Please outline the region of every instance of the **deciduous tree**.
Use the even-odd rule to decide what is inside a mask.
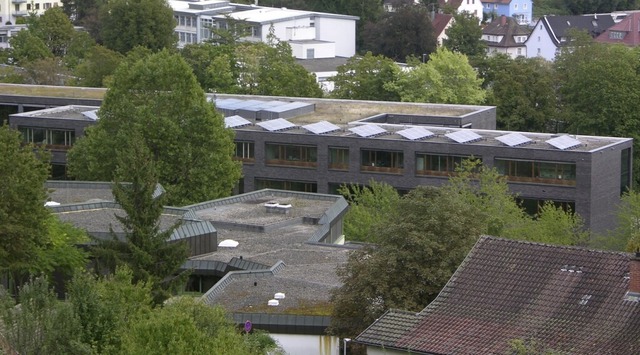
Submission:
[[[400,7],[395,12],[389,12],[384,15],[377,21],[366,24],[364,28],[363,41],[363,49],[370,51],[375,54],[383,55],[399,62],[404,62],[410,56],[422,57],[423,55],[427,56],[436,49],[436,41],[429,11],[425,6],[417,5],[405,5]]]
[[[394,308],[418,311],[428,304],[439,292],[471,248],[482,231],[482,225],[476,217],[474,208],[456,196],[438,188],[420,186],[402,198],[396,210],[377,226],[380,244],[376,247],[354,252],[345,266],[340,268],[338,272],[343,282],[343,286],[332,293],[332,301],[334,305],[331,329],[336,334],[343,336],[355,336],[382,314],[387,309]]]
[[[397,92],[402,101],[459,104],[480,104],[484,102],[486,92],[481,88],[482,81],[469,63],[465,55],[450,51],[444,48],[440,48],[431,55],[429,60],[426,64],[418,63],[412,69],[405,72],[401,72],[397,81],[386,84],[385,88]]]
[[[387,88],[385,84],[396,81],[400,71],[398,66],[390,59],[380,55],[374,56],[371,52],[367,52],[364,56],[355,56],[349,59],[346,64],[338,67],[336,76],[333,79],[335,87],[331,94],[333,97],[342,99],[365,100],[399,101],[400,97],[395,91]]]
[[[100,36],[103,44],[110,49],[125,54],[136,46],[146,47],[155,52],[167,48],[173,48],[177,40],[174,30],[175,22],[172,9],[165,0],[113,0],[105,3],[100,10]]]
[[[355,184],[342,185],[338,191],[350,202],[350,208],[345,217],[344,226],[345,235],[348,240],[374,243],[378,242],[377,224],[381,221],[396,208],[400,198],[399,194],[391,185],[371,179],[368,186],[362,186]]]
[[[75,85],[87,87],[106,87],[111,77],[123,59],[123,57],[120,53],[110,50],[105,47],[97,45],[97,46],[92,47],[86,55],[83,61],[79,64],[75,70],[76,79],[74,83]]]
[[[515,59],[498,60],[491,62],[495,64],[490,68],[492,79],[489,85],[487,103],[496,106],[497,114],[497,125],[499,129],[536,132],[556,132],[559,127],[555,124],[558,119],[555,74],[552,64],[540,58],[527,58],[519,57]]]
[[[463,12],[454,14],[454,23],[445,32],[448,38],[443,41],[443,46],[449,50],[463,54],[470,58],[477,57],[481,57],[486,55],[486,45],[482,40],[482,29],[476,16],[467,12]]]
[[[117,164],[117,151],[131,140],[131,133],[138,131],[143,135],[143,141],[150,151],[159,173],[159,181],[167,191],[168,197],[167,203],[171,205],[182,205],[204,201],[229,195],[240,176],[240,166],[232,159],[234,148],[232,130],[225,128],[222,116],[207,101],[190,68],[180,56],[166,50],[134,62],[127,60],[118,68],[98,114],[100,118],[97,125],[88,130],[86,137],[79,140],[68,154],[70,172],[79,179],[109,181],[114,180]]]

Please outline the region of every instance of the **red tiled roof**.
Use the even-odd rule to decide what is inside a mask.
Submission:
[[[435,37],[437,37],[444,31],[451,20],[452,20],[453,16],[450,14],[444,14],[436,13],[434,19],[432,23],[433,28]]]
[[[633,12],[628,14],[623,20],[607,29],[604,33],[596,37],[596,41],[604,43],[620,43],[629,46],[636,46],[640,45],[640,12]],[[610,33],[613,32],[620,32],[624,33],[624,37],[622,39],[610,38]]]
[[[392,333],[388,340],[383,336],[387,313],[356,338],[356,342],[404,350],[410,350],[414,353],[445,354],[504,354],[510,351],[510,341],[517,339],[534,341],[547,349],[563,353],[582,354],[640,354],[640,302],[625,300],[625,294],[629,285],[628,274],[631,255],[624,253],[604,252],[572,247],[563,247],[501,239],[492,237],[482,237],[436,299],[417,315],[418,322],[407,322],[403,336],[398,336],[397,326]]]

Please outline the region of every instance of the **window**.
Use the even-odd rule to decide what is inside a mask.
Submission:
[[[314,48],[309,48],[306,50],[306,54],[307,58],[305,59],[314,59],[315,57],[315,52]]]
[[[31,4],[27,4],[26,7],[27,5],[27,9],[28,11],[31,10]]]
[[[347,171],[349,168],[349,152],[348,148],[329,147],[329,161],[328,168],[334,170],[342,170]]]
[[[255,186],[256,190],[264,189],[266,188],[293,191],[308,192],[317,193],[317,184],[312,182],[299,181],[279,180],[265,179],[255,178]]]
[[[211,36],[211,29],[213,26],[213,20],[211,19],[206,19],[202,18],[200,22],[201,22],[201,37],[204,39],[209,39]]]
[[[575,186],[576,174],[576,167],[575,163],[548,162],[538,161],[515,160],[495,159],[495,166],[499,173],[506,176],[508,181],[521,182],[539,183],[546,184]]]
[[[470,159],[475,159],[475,158],[468,156],[437,155],[421,153],[416,153],[416,175],[435,176],[448,176],[455,172],[456,168],[460,166],[463,160]]]
[[[397,174],[403,174],[403,152],[399,151],[391,151],[369,150],[363,149],[361,152],[361,171],[379,172]]]
[[[518,10],[518,4],[514,4],[514,10]]]
[[[51,8],[51,3],[44,3],[44,8],[45,10]]]
[[[41,145],[45,145],[49,148],[54,149],[68,149],[75,143],[75,131],[71,130],[62,130],[32,127],[20,127],[19,125],[18,129],[22,134],[23,138],[23,142]]]
[[[542,26],[543,28],[542,24],[540,24],[539,29],[542,30]]]
[[[612,39],[617,39],[621,40],[624,39],[625,35],[625,32],[617,31],[610,31],[609,34],[609,38]]]
[[[537,48],[537,55],[541,55],[541,49],[539,48]]]
[[[498,4],[494,4],[494,9],[497,9],[498,8]]]
[[[527,7],[527,4],[525,4],[527,3],[523,4],[523,9],[525,9],[526,11]]]
[[[254,37],[261,37],[261,27],[260,25],[256,25],[251,27],[251,36]]]
[[[234,159],[244,162],[251,162],[251,163],[255,161],[255,146],[254,142],[245,142],[239,141],[235,143],[235,150]]]
[[[538,36],[538,42],[541,42],[541,38],[542,37]]]
[[[314,146],[296,145],[274,144],[266,143],[266,164],[269,165],[290,166],[299,167],[315,168],[317,165],[317,148]]]
[[[621,151],[621,163],[620,186],[620,191],[621,195],[626,192],[627,192],[630,186],[631,180],[631,148],[628,148]]]
[[[517,50],[517,54],[518,56],[522,55],[522,48],[518,48]]]

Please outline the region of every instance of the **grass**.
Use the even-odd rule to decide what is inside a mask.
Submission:
[[[238,312],[247,313],[260,313],[301,315],[318,316],[330,316],[334,307],[327,301],[321,301],[299,300],[297,306],[283,308],[283,305],[277,307],[269,306],[265,303],[260,305],[249,306],[238,310]]]
[[[29,85],[17,84],[6,84],[2,83],[0,86],[0,93],[7,95],[32,96],[53,97],[78,98],[93,99],[102,99],[106,91],[104,88],[82,88],[78,87],[56,86]]]

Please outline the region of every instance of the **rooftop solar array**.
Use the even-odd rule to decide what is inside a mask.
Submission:
[[[316,123],[310,124],[301,127],[315,134],[323,134],[332,132],[340,130],[340,127],[327,121],[321,121]]]
[[[228,128],[237,128],[246,126],[251,125],[251,122],[240,116],[236,115],[227,117],[224,118],[225,122],[225,127]]]
[[[377,125],[365,124],[364,125],[360,125],[352,128],[349,128],[349,131],[356,134],[361,137],[372,137],[386,133],[387,131],[383,128]]]
[[[400,135],[402,135],[401,136],[410,140],[417,140],[433,136],[435,135],[434,133],[422,127],[412,127],[410,128],[401,130],[396,133]]]
[[[466,130],[461,130],[457,131],[445,134],[445,136],[453,140],[458,143],[469,143],[481,140],[482,136],[479,135],[474,132]]]
[[[567,135],[563,135],[558,137],[547,140],[546,142],[555,147],[561,150],[564,150],[573,148],[581,145],[582,143],[578,140],[571,137]]]
[[[97,109],[95,110],[86,111],[82,112],[82,115],[87,118],[95,121],[98,120],[97,111],[98,111]]]
[[[271,120],[255,123],[259,126],[271,132],[280,131],[296,127],[296,125],[282,118],[278,118],[276,119]]]
[[[528,143],[532,141],[531,139],[519,133],[510,133],[508,134],[497,137],[495,139],[511,147],[513,147]]]

